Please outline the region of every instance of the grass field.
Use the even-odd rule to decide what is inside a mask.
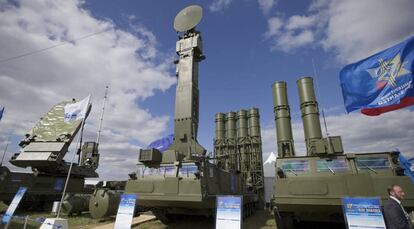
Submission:
[[[83,213],[82,215],[78,215],[70,216],[63,215],[62,218],[68,219],[69,227],[76,229],[83,229],[92,228],[96,226],[106,224],[114,221],[114,219],[109,219],[105,221],[97,220],[90,217],[89,213]],[[47,213],[41,212],[28,212],[16,211],[14,215],[20,216],[24,216],[28,215],[30,219],[43,218],[50,218],[55,217]],[[19,229],[23,228],[24,222],[23,220],[12,220],[9,229]],[[26,229],[35,229],[39,228],[41,224],[33,221],[29,220]],[[5,214],[3,213],[7,210],[7,206],[0,202],[0,214]]]
[[[153,220],[134,227],[134,229],[185,229],[189,228],[202,229],[209,229],[214,228],[215,224],[214,220],[215,219],[197,216],[184,216],[175,222],[168,225],[164,225],[158,220]],[[243,225],[243,229],[276,229],[275,221],[268,211],[261,210],[244,220]],[[68,219],[70,229],[86,229],[114,222],[114,218],[104,221],[95,220],[90,218],[89,213],[85,213],[79,216],[77,215],[71,217],[63,216],[63,217]],[[297,225],[297,228],[307,228],[330,229],[334,228],[337,229],[345,229],[345,225],[341,224],[301,223],[303,224]],[[53,217],[49,214],[45,213],[27,212],[16,212],[15,215],[22,216],[29,215],[30,219]],[[23,228],[24,221],[19,221],[13,220],[9,228],[10,229],[19,229]],[[40,227],[40,223],[28,221],[27,229],[36,229]],[[0,202],[0,214],[3,214],[7,207]]]
[[[214,221],[212,218],[208,218],[195,216],[189,216],[181,219],[174,223],[167,225],[162,224],[159,220],[156,220],[145,223],[135,227],[135,229],[168,229],[172,228],[181,229],[193,228],[202,229],[209,229],[214,228]],[[245,229],[275,229],[275,222],[274,220],[267,211],[258,211],[252,216],[244,220],[243,227]],[[70,228],[79,229],[85,229],[113,222],[113,219],[102,222],[90,218],[88,213],[81,214],[83,215],[70,217],[65,216],[63,217],[68,219]],[[16,212],[15,215],[22,216],[29,215],[30,219],[52,217],[51,215],[46,213],[26,212]],[[23,228],[24,221],[13,220],[9,228],[10,229],[19,229]],[[40,223],[28,221],[27,229],[36,229],[40,227]],[[7,206],[0,202],[0,212],[6,212]]]

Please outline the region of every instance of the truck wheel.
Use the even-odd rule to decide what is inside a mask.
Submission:
[[[275,219],[277,227],[277,229],[294,229],[294,220],[291,214],[285,212],[281,212],[279,213],[275,212]]]
[[[42,209],[45,211],[51,212],[49,211],[51,211],[53,206],[53,202],[50,200],[46,200],[42,202]]]
[[[164,211],[160,210],[152,210],[153,215],[164,224],[167,225],[173,222],[173,217],[170,215],[165,213]]]

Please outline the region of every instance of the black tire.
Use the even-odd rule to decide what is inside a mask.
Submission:
[[[51,212],[53,205],[53,201],[51,200],[46,200],[42,202],[42,207],[43,211],[50,212]]]
[[[174,217],[171,215],[165,213],[164,211],[160,210],[152,210],[153,215],[157,217],[157,219],[161,221],[162,223],[166,225],[170,224],[174,221]]]
[[[212,220],[216,221],[216,216],[217,212],[216,211],[218,210],[214,209],[211,209],[211,215],[210,216],[214,219]]]
[[[244,219],[248,217],[248,205],[244,205],[243,208],[242,212],[243,216],[243,220]]]
[[[254,212],[253,207],[253,205],[251,204],[248,205],[249,213],[248,215],[249,217],[253,215],[253,210]]]
[[[279,213],[275,212],[275,214],[274,212],[275,218],[277,229],[294,229],[294,220],[292,215],[288,213],[282,212]]]

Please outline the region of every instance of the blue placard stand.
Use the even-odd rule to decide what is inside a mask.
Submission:
[[[343,208],[346,224],[348,229],[386,229],[384,218],[381,210],[380,201],[379,197],[346,197],[342,198]]]
[[[137,197],[137,195],[133,194],[124,194],[122,195],[121,196],[121,200],[118,208],[118,212],[116,218],[114,229],[129,229],[131,228],[132,220],[134,215],[135,205]]]
[[[7,224],[10,220],[11,219],[14,212],[18,206],[25,193],[27,189],[26,187],[20,187],[16,194],[15,195],[12,201],[2,219],[2,224]]]
[[[217,196],[216,209],[216,229],[220,229],[224,228],[229,229],[242,229],[242,218],[243,220],[242,213],[243,201],[242,196]]]

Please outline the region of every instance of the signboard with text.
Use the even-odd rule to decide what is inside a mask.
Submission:
[[[12,201],[2,219],[2,223],[6,225],[11,218],[14,212],[18,206],[25,193],[27,189],[26,187],[20,187],[16,194],[15,195]]]
[[[242,196],[217,196],[216,223],[216,229],[224,228],[229,229],[240,229],[242,226],[242,209],[243,203]]]
[[[133,219],[137,195],[133,194],[125,194],[121,195],[121,200],[119,205],[115,223],[114,229],[129,229],[131,228],[132,220]]]
[[[355,197],[347,197],[343,198],[342,197],[343,209],[348,229],[369,229],[373,228],[380,229],[384,229],[386,228],[382,212],[381,210],[380,199],[375,197]]]

